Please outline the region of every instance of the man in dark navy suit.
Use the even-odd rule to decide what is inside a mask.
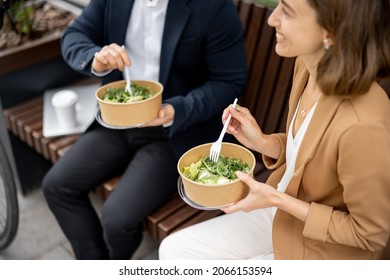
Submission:
[[[246,84],[246,68],[243,32],[240,20],[231,0],[91,0],[82,13],[65,31],[62,40],[62,51],[65,61],[75,70],[85,74],[101,77],[103,84],[123,79],[123,68],[129,66],[131,79],[157,80],[163,84],[163,105],[157,119],[139,128],[121,129],[109,129],[95,122],[48,173],[43,180],[43,190],[49,206],[71,244],[77,259],[130,259],[142,239],[142,221],[176,189],[178,175],[176,168],[178,157],[191,147],[216,140],[222,127],[221,118],[223,109],[242,93]],[[104,204],[100,219],[91,204],[88,195],[96,186],[118,174],[122,174],[121,179]]]

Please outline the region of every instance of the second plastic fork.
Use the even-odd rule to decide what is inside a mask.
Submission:
[[[224,136],[226,132],[231,119],[231,114],[229,114],[227,119],[226,120],[220,135],[217,141],[213,143],[210,149],[210,153],[209,156],[212,161],[217,162],[219,157],[222,145],[222,141]],[[237,103],[237,100],[239,99],[236,98],[233,103],[232,107],[235,108]]]

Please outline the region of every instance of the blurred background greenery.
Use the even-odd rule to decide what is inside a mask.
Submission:
[[[254,3],[265,6],[273,8],[276,7],[279,1],[280,0],[250,0]]]

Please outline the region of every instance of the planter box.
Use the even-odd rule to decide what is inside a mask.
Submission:
[[[22,45],[1,51],[0,52],[0,76],[11,73],[11,72],[31,66],[57,57],[61,55],[60,50],[60,39],[63,32],[57,32],[46,36],[43,38],[32,41],[27,42]]]

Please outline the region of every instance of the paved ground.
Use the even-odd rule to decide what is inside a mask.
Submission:
[[[20,219],[18,231],[15,239],[8,248],[0,252],[0,259],[7,260],[73,260],[74,256],[69,243],[60,229],[54,217],[48,208],[40,188],[25,196],[19,195],[18,199],[20,211]],[[153,240],[149,236],[145,235],[143,242],[132,259],[157,260],[157,254],[158,244]],[[94,204],[98,209],[101,204],[101,200],[97,193],[91,196]]]

